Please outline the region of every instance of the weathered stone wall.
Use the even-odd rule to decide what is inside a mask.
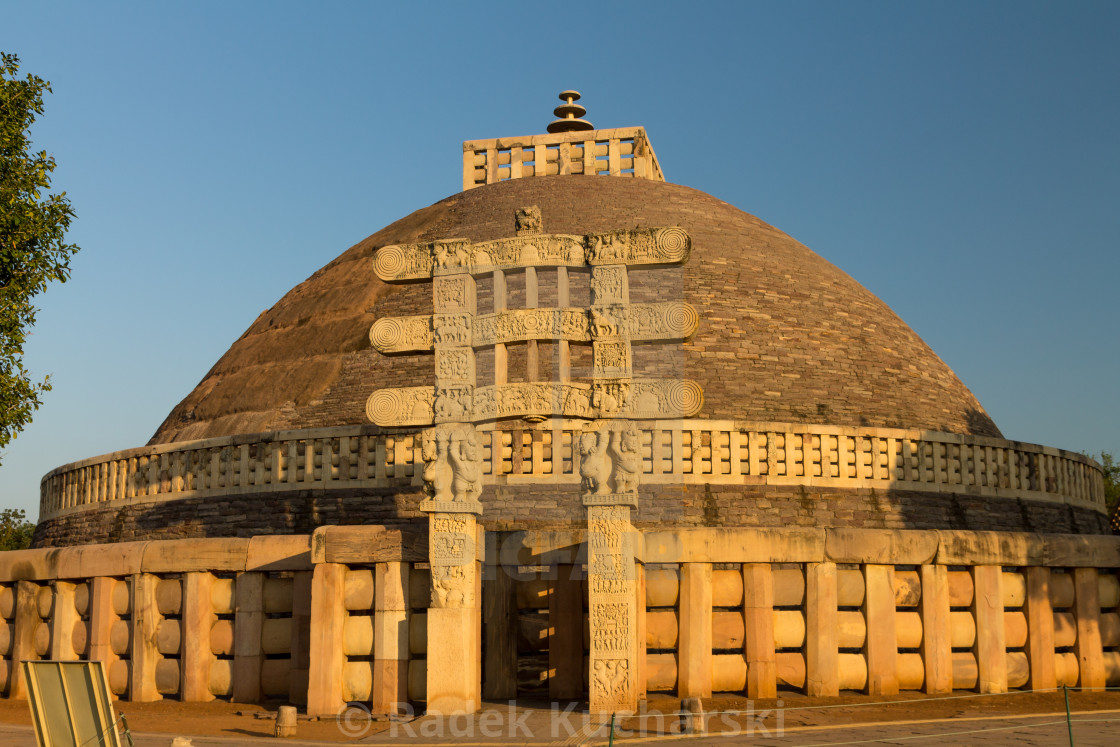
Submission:
[[[772,486],[666,485],[643,486],[635,523],[639,528],[674,527],[777,527],[790,526],[986,530],[1110,534],[1105,514],[1058,503],[910,491]],[[35,547],[53,547],[104,542],[202,537],[247,537],[256,535],[311,533],[317,526],[371,524],[427,526],[418,506],[423,496],[418,488],[292,491],[281,493],[243,493],[220,498],[197,498],[75,512],[39,522],[35,536]],[[498,486],[485,487],[481,499],[485,510],[481,522],[490,531],[567,528],[586,522],[576,485]]]

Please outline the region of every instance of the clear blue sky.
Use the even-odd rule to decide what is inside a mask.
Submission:
[[[2,454],[0,504],[37,512],[39,478],[59,464],[141,444],[261,311],[352,244],[399,217],[459,190],[461,140],[543,132],[560,89],[578,88],[597,127],[645,125],[669,180],[703,190],[778,226],[854,276],[904,318],[971,388],[1009,438],[1078,450],[1120,452],[1120,348],[1115,341],[1120,239],[1120,2],[847,2],[683,3],[6,2],[0,17],[0,49],[20,55],[24,68],[53,82],[45,115],[33,131],[37,146],[56,155],[55,186],[68,192],[78,216],[69,238],[82,246],[70,281],[45,293],[25,363],[55,383],[33,424]]]

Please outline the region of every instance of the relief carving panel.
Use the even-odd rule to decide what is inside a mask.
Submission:
[[[530,416],[550,417],[663,419],[692,417],[702,408],[703,389],[690,379],[601,379],[591,384],[579,382],[514,383],[476,387],[415,387],[377,390],[367,401],[366,414],[374,424],[384,426],[424,426],[456,419],[471,422]]]
[[[630,521],[630,507],[607,502],[587,507],[590,653],[589,701],[591,712],[629,711],[637,707],[637,594],[635,546],[635,531]],[[616,436],[626,433],[631,428],[612,423],[598,429],[588,429],[581,437],[581,452],[584,444],[599,443],[601,439],[591,439],[592,434],[605,438],[607,444],[599,464],[601,477],[607,482],[619,464],[611,453],[624,450],[620,440],[618,450],[612,446]],[[636,438],[628,443],[637,454]]]
[[[536,233],[533,215],[518,217],[518,226],[525,226],[518,236],[473,244],[468,239],[453,239],[415,244],[389,245],[377,249],[374,258],[374,271],[386,283],[422,279],[445,273],[463,272],[478,275],[501,269],[536,266],[635,265],[679,264],[687,261],[691,251],[691,240],[686,231],[678,227],[626,230],[586,236]]]
[[[476,284],[474,278],[468,274],[461,272],[446,276],[438,276],[433,279],[433,309],[439,313],[465,313],[474,314],[476,310]]]
[[[658,302],[596,307],[590,309],[568,308],[519,309],[475,316],[468,322],[458,315],[453,318],[441,317],[441,324],[446,327],[440,339],[479,348],[510,342],[554,339],[581,342],[622,337],[635,341],[668,341],[685,339],[695,332],[699,321],[697,312],[690,304],[678,302]],[[432,316],[383,317],[372,325],[370,332],[371,343],[379,352],[388,353],[432,350],[435,340]],[[469,342],[456,342],[467,338],[463,327],[469,328]]]
[[[624,265],[595,266],[592,271],[591,284],[591,300],[593,306],[603,306],[629,303],[629,295],[627,271]]]
[[[476,606],[477,565],[476,560],[476,517],[472,514],[456,514],[441,512],[429,513],[429,557],[431,572],[431,606],[435,608],[459,608]]]

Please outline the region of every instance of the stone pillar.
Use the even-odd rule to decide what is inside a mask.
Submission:
[[[408,628],[410,563],[393,561],[375,564],[374,603],[374,630],[372,712],[376,714],[397,714],[400,705],[408,702],[407,681],[409,650]]]
[[[312,576],[308,687],[307,692],[307,712],[309,716],[335,716],[345,704],[342,685],[343,672],[345,664],[344,643],[344,629],[348,613],[345,606],[345,576],[347,569],[346,565],[333,563],[320,563],[315,565]]]
[[[119,619],[113,608],[112,599],[114,587],[119,582],[111,577],[98,576],[90,579],[88,646],[88,660],[103,662],[106,672],[118,657],[113,653],[110,641],[110,634],[113,624]]]
[[[804,609],[806,621],[805,653],[806,667],[806,694],[810,696],[837,696],[839,692],[839,676],[837,571],[835,563],[830,562],[806,563],[806,577]]]
[[[429,560],[431,568],[431,605],[427,613],[427,713],[431,715],[469,714],[477,711],[481,703],[481,658],[479,589],[481,577],[476,544],[477,516],[481,514],[481,505],[476,502],[427,500],[421,503],[421,508],[429,513]]]
[[[642,685],[639,681],[638,642],[638,607],[645,604],[644,594],[637,580],[638,536],[630,520],[630,510],[637,507],[641,435],[634,423],[624,420],[591,422],[579,436],[579,468],[582,481],[582,501],[587,510],[588,532],[588,580],[590,649],[589,662],[589,708],[592,713],[632,712],[637,709]]]
[[[234,626],[234,651],[232,697],[235,702],[252,703],[261,699],[261,668],[264,657],[261,645],[261,638],[264,615],[263,610],[263,594],[264,574],[259,572],[244,572],[237,575],[235,586],[236,606]]]
[[[427,613],[427,638],[429,642],[426,665],[427,713],[435,715],[469,714],[477,711],[481,703],[481,572],[477,542],[477,518],[482,512],[482,448],[481,435],[472,424],[457,421],[471,413],[469,402],[475,379],[474,358],[469,339],[439,339],[436,343],[436,374],[435,427],[424,430],[421,435],[424,487],[428,497],[420,503],[420,509],[429,515],[430,608]],[[435,277],[435,310],[472,316],[476,308],[475,287],[473,277],[462,272]]]
[[[978,669],[978,690],[982,693],[1002,693],[1007,691],[1007,675],[1004,610],[1001,586],[1002,567],[990,565],[972,566],[974,592],[971,610],[975,620],[976,634],[973,649]]]
[[[312,583],[313,573],[309,571],[299,571],[294,574],[293,581],[292,615],[291,622],[291,667],[289,677],[289,699],[294,704],[306,705],[310,665],[310,644],[312,609]]]
[[[1057,686],[1055,663],[1054,616],[1049,590],[1050,569],[1046,567],[1029,567],[1025,569],[1026,583],[1025,611],[1027,620],[1027,644],[1026,649],[1029,665],[1029,687],[1033,690],[1053,689]]]
[[[682,563],[680,575],[679,610],[678,674],[678,697],[683,698],[710,698],[712,691],[712,563]]]
[[[1078,659],[1079,673],[1078,686],[1084,690],[1099,690],[1104,689],[1106,681],[1100,632],[1099,575],[1097,568],[1075,568],[1073,572],[1075,591],[1075,608],[1077,631],[1074,649]]]
[[[571,380],[571,365],[570,342],[562,339],[557,342],[557,376],[559,381],[566,382]],[[570,291],[568,267],[557,267],[557,308],[567,308],[570,304]]]
[[[37,660],[34,650],[34,632],[41,620],[38,613],[37,597],[39,585],[31,581],[19,580],[15,586],[15,606],[11,649],[8,697],[14,699],[27,699],[27,684],[23,674],[21,662],[25,660]]]
[[[770,563],[744,563],[742,567],[743,582],[744,650],[747,666],[747,697],[752,698],[777,698],[777,691],[774,622],[773,574]]]
[[[131,576],[131,619],[129,700],[133,702],[157,701],[163,699],[157,688],[155,673],[157,665],[161,657],[157,644],[157,632],[161,619],[155,597],[155,590],[160,578],[152,574],[141,573]]]
[[[589,709],[591,713],[633,712],[637,710],[639,693],[637,651],[637,622],[638,590],[636,580],[636,532],[630,522],[631,505],[606,503],[607,495],[584,499],[588,517],[588,573],[590,641],[589,674]],[[605,500],[600,505],[588,500]],[[616,495],[610,497],[619,501],[622,497]]]
[[[866,626],[864,653],[867,665],[867,693],[873,695],[895,695],[899,690],[897,667],[898,661],[895,594],[893,586],[894,568],[888,565],[866,564],[863,568],[865,587],[863,610]]]
[[[921,601],[920,612],[923,629],[921,652],[925,672],[924,691],[928,694],[950,693],[953,689],[952,674],[952,646],[950,620],[951,612],[948,584],[948,568],[943,565],[922,565],[920,569],[921,589]]]
[[[72,638],[75,625],[80,619],[75,604],[75,583],[63,581],[55,581],[53,607],[50,623],[50,647],[49,658],[53,660],[75,660],[79,658],[73,647]]]
[[[641,702],[647,699],[647,664],[646,659],[648,622],[647,624],[646,603],[647,596],[646,577],[643,563],[639,561],[635,564],[636,584],[637,616],[637,638],[636,642],[638,698]]]
[[[181,661],[181,695],[183,700],[200,702],[213,700],[214,696],[209,687],[210,670],[213,659],[210,636],[211,629],[215,620],[211,598],[213,575],[205,572],[188,572],[182,578]]]

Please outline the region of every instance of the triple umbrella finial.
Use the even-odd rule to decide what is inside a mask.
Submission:
[[[554,115],[559,118],[548,125],[547,132],[552,134],[568,132],[594,130],[594,125],[582,118],[586,113],[586,108],[576,103],[581,97],[580,92],[573,90],[567,90],[559,93],[559,98],[566,103],[554,108]]]

